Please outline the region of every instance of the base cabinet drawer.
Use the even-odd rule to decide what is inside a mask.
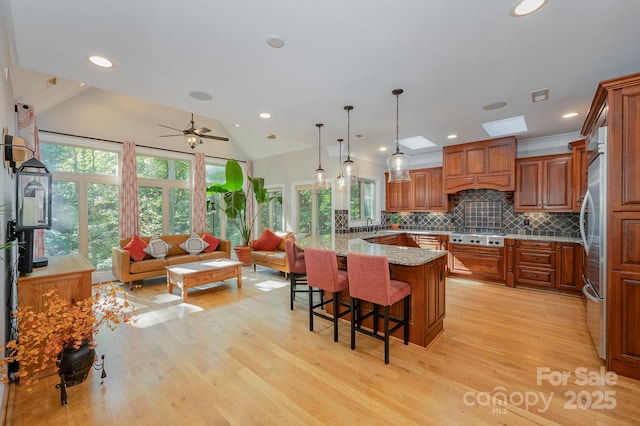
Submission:
[[[479,278],[491,278],[504,281],[504,266],[503,257],[485,256],[472,253],[450,251],[451,258],[450,261],[450,273],[457,273],[463,275],[472,275]]]
[[[556,273],[556,269],[534,268],[527,266],[517,265],[515,268],[515,279],[517,283],[534,285],[548,287],[554,287],[556,279],[555,277]]]

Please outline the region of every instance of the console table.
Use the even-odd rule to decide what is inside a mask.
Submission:
[[[30,306],[37,311],[41,311],[44,305],[43,294],[55,289],[63,299],[81,300],[92,296],[91,287],[92,283],[91,274],[96,268],[84,257],[78,254],[48,257],[48,265],[40,268],[34,268],[32,273],[19,276],[17,288],[18,298],[18,307],[23,308]]]

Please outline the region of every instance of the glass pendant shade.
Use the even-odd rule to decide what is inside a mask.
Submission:
[[[392,183],[395,182],[403,182],[410,181],[409,168],[409,157],[400,151],[399,146],[399,95],[403,93],[403,89],[395,89],[391,92],[396,98],[396,143],[395,141],[396,148],[395,152],[387,159],[388,173],[389,175],[388,182]]]
[[[343,139],[336,139],[339,143],[339,158],[338,171],[339,171],[338,175],[336,179],[336,190],[340,192],[344,191],[345,187],[346,180],[342,172],[342,156],[341,158],[342,150],[342,145]]]
[[[187,134],[183,137],[185,137],[185,142],[193,149],[200,143],[200,139],[197,135],[193,134]]]
[[[357,182],[358,167],[355,162],[351,159],[350,154],[350,111],[353,110],[353,106],[348,105],[343,108],[347,111],[348,119],[347,142],[347,158],[344,162],[342,166],[342,174],[348,183],[352,183]]]
[[[397,152],[387,159],[387,164],[389,173],[388,182],[404,182],[410,180],[409,171],[409,157],[401,152]]]
[[[328,185],[327,176],[325,171],[322,166],[321,161],[321,127],[323,127],[323,123],[317,123],[316,126],[318,129],[318,168],[314,172],[313,178],[314,186],[321,188],[326,188]]]

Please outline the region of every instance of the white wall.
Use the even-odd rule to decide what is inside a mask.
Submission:
[[[91,88],[40,114],[36,105],[35,110],[39,129],[118,141],[133,140],[136,144],[190,153],[193,151],[186,145],[182,136],[170,137],[159,137],[163,135],[180,133],[160,126],[162,124],[179,129],[184,129],[189,123],[191,115],[182,111],[111,92]],[[197,149],[207,155],[245,160],[246,156],[236,143],[205,139]],[[194,118],[196,127],[207,127],[213,131],[209,133],[218,136],[229,137],[224,128],[218,121],[197,116]],[[45,140],[47,132],[43,132],[40,139]]]

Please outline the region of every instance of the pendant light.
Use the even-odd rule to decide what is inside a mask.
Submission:
[[[410,181],[409,170],[409,157],[400,151],[399,146],[399,95],[403,94],[403,89],[394,89],[392,93],[396,98],[396,151],[387,159],[387,163],[389,175],[388,182],[392,183],[395,182],[405,182]]]
[[[338,166],[339,173],[336,179],[336,187],[337,191],[343,191],[345,187],[346,180],[342,172],[342,160],[341,156],[342,150],[342,145],[343,139],[341,138],[336,140],[339,142],[339,168]]]
[[[324,125],[322,123],[318,123],[314,125],[318,128],[318,156],[319,160],[318,164],[318,168],[315,170],[313,179],[315,187],[326,187],[328,182],[327,183],[326,172],[322,167],[321,160],[321,129]]]
[[[350,112],[354,107],[349,105],[343,108],[347,111],[348,121],[347,144],[347,158],[344,162],[342,167],[343,175],[348,182],[348,183],[352,183],[357,182],[357,176],[358,168],[355,162],[351,160],[350,153]]]

